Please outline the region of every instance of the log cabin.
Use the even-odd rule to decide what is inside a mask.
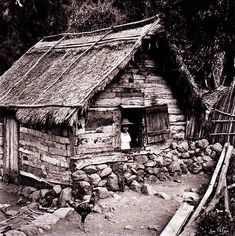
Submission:
[[[63,34],[45,37],[31,48],[7,71],[0,78],[0,163],[1,175],[7,174],[16,182],[23,176],[48,183],[71,184],[71,160],[75,160],[96,159],[100,162],[116,160],[121,161],[127,153],[122,153],[120,141],[121,121],[126,118],[133,123],[129,130],[132,140],[130,151],[136,151],[146,150],[157,144],[165,142],[179,133],[184,134],[186,125],[186,113],[180,105],[180,101],[194,103],[198,96],[198,88],[187,71],[181,59],[175,56],[182,79],[165,77],[164,51],[161,42],[164,31],[157,17],[143,21],[136,22],[89,32]],[[172,85],[177,84],[178,88],[176,94]],[[182,96],[182,88],[187,89],[187,93]]]

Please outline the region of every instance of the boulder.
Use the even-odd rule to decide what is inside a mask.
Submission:
[[[189,146],[191,150],[195,150],[196,148],[196,144],[193,140],[192,142],[190,142]]]
[[[46,194],[51,190],[47,189],[42,189],[40,190],[41,192],[41,197],[44,198]]]
[[[217,154],[221,153],[221,152],[223,148],[223,147],[220,143],[216,143],[212,145],[211,148],[211,149],[217,153]]]
[[[79,187],[79,188],[84,195],[88,195],[91,194],[92,191],[90,183],[89,183],[85,181],[81,181],[78,183]]]
[[[117,175],[116,175],[113,173],[109,175],[107,179],[107,186],[109,190],[114,191],[118,191],[119,189],[119,183]]]
[[[103,169],[100,174],[100,177],[103,178],[111,174],[112,173],[112,169],[110,167],[106,167],[108,168]]]
[[[181,173],[181,169],[179,160],[174,160],[176,161],[172,161],[170,165],[168,167],[169,172],[172,173]]]
[[[144,165],[147,167],[154,167],[156,165],[156,161],[152,160],[150,160]]]
[[[106,164],[99,164],[101,165],[97,165],[96,167],[98,171],[100,171],[108,167],[108,165]]]
[[[153,174],[154,170],[155,169],[151,167],[147,167],[149,168],[146,168],[146,173],[149,174]]]
[[[171,164],[172,160],[171,158],[167,157],[165,158],[164,158],[163,162],[163,166],[167,166]]]
[[[54,207],[58,205],[59,199],[60,198],[54,198],[52,201],[52,202],[51,206]]]
[[[74,209],[70,207],[65,207],[67,208],[60,208],[56,210],[53,214],[58,217],[58,218],[63,219],[72,212],[74,211]]]
[[[37,191],[37,189],[33,187],[31,187],[27,186],[23,188],[21,192],[21,195],[25,197],[25,198],[29,198],[30,194],[36,191]]]
[[[41,196],[41,191],[40,190],[36,190],[38,191],[33,191],[35,192],[31,193],[30,198],[33,202],[38,202]]]
[[[134,227],[130,225],[126,225],[124,228],[124,229],[129,230],[134,230]]]
[[[209,145],[209,141],[206,139],[202,139],[201,142],[201,147],[202,149],[206,149]]]
[[[145,171],[141,169],[140,168],[137,172],[137,175],[140,177],[144,178],[145,174]]]
[[[196,174],[197,174],[202,171],[202,165],[200,163],[196,162],[195,162],[191,164],[188,168],[191,173]]]
[[[205,155],[211,156],[212,152],[212,149],[208,147],[205,149]]]
[[[126,179],[127,184],[129,185],[132,181],[137,179],[137,175],[130,175],[129,177],[125,177]]]
[[[187,152],[189,150],[189,146],[187,141],[185,141],[181,142],[177,147],[177,150],[182,153],[185,152]]]
[[[142,187],[141,192],[146,195],[155,195],[157,191],[153,188],[153,186],[148,184],[144,184]]]
[[[61,207],[65,207],[66,206],[66,202],[68,201],[72,201],[73,197],[72,196],[72,188],[68,187],[68,188],[63,189],[60,194],[59,199],[59,204]]]
[[[72,179],[75,181],[88,181],[88,178],[86,174],[83,170],[79,170],[75,171],[72,175]]]
[[[203,161],[206,162],[213,162],[213,159],[209,156],[205,155],[203,156],[202,157]]]
[[[40,230],[39,232],[39,227],[33,224],[27,224],[29,225],[24,225],[20,227],[20,231],[24,232],[27,236],[31,236],[31,235],[35,236],[37,235],[41,235]]]
[[[159,182],[159,180],[156,176],[152,175],[148,175],[150,176],[146,177],[146,181],[151,183],[155,183]]]
[[[135,169],[138,170],[144,170],[145,168],[146,167],[142,164],[136,163],[136,165]]]
[[[16,230],[11,230],[7,232],[3,235],[8,236],[27,236],[24,232]]]
[[[156,194],[155,195],[165,200],[171,200],[171,196],[163,192],[156,192]]]
[[[140,164],[146,164],[148,161],[149,160],[147,156],[145,155],[138,155],[140,156],[135,156],[134,158],[135,162],[139,163]]]
[[[189,152],[185,152],[181,154],[181,158],[184,159],[190,158],[190,153]],[[190,152],[195,154],[195,152],[194,151],[190,151]],[[192,156],[193,156],[193,155],[192,154]]]
[[[204,172],[213,172],[214,170],[214,166],[215,168],[216,162],[214,161],[209,161],[211,162],[206,162],[202,164],[202,168]]]
[[[59,220],[60,218],[55,215],[50,213],[46,213],[46,214],[41,215],[36,218],[37,219],[32,222],[33,223],[35,224],[35,221],[40,222],[45,222],[47,224],[51,226],[55,225]]]
[[[157,178],[162,181],[168,180],[167,179],[167,177],[163,171],[161,171],[157,174]]]
[[[102,180],[98,183],[98,187],[105,187],[107,183],[107,180]]]
[[[58,196],[62,190],[61,186],[59,185],[55,185],[53,188],[53,189]]]
[[[93,174],[97,172],[97,169],[95,165],[90,165],[83,168],[83,169],[86,174]]]
[[[162,155],[157,155],[159,156],[155,156],[154,159],[156,162],[156,166],[160,167],[163,166],[164,159]]]
[[[176,149],[178,145],[176,142],[172,142],[171,147],[173,148],[171,149]]]
[[[130,185],[130,188],[135,191],[141,193],[142,185],[140,184],[135,180],[134,179]]]
[[[96,191],[100,199],[104,199],[109,197],[110,195],[109,190],[108,192],[107,188],[103,187],[98,187],[94,188],[94,191]]]
[[[98,187],[98,184],[101,180],[101,178],[98,174],[94,173],[96,174],[92,174],[89,176],[90,182],[90,183],[96,187],[97,185]]]

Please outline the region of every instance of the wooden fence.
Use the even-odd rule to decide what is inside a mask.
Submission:
[[[217,105],[216,107],[211,114],[210,119],[211,124],[210,133],[210,139],[212,143],[219,142],[222,144],[228,142],[232,145],[235,146],[235,78],[234,81],[232,85],[229,89],[227,94],[223,97]]]

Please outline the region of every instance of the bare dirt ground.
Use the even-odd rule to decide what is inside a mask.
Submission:
[[[73,212],[69,218],[61,220],[53,229],[51,233],[44,234],[44,236],[75,236],[79,235],[94,236],[98,235],[109,236],[109,235],[116,236],[146,236],[159,235],[170,220],[183,200],[181,196],[184,191],[188,191],[193,188],[199,189],[207,184],[210,178],[202,173],[197,175],[187,175],[180,178],[180,181],[176,182],[172,181],[167,181],[158,183],[153,187],[158,191],[163,192],[170,196],[170,199],[163,199],[157,196],[148,196],[137,193],[131,190],[128,190],[123,193],[115,193],[111,198],[100,200],[98,204],[102,210],[102,213],[92,213],[87,217],[85,227],[86,225],[86,234],[80,228],[80,217],[77,213]]]

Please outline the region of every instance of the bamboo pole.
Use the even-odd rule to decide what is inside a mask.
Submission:
[[[54,104],[48,103],[50,104],[30,104],[32,105],[26,104],[0,104],[0,108],[9,108],[7,109],[16,108],[39,108],[54,107],[71,108],[82,108],[82,106],[81,105],[69,104]]]
[[[34,104],[38,102],[36,101],[39,101],[46,92],[57,83],[70,68],[77,62],[89,51],[101,40],[113,31],[111,30],[109,31],[105,34],[103,35],[89,47],[82,53],[71,63],[70,64],[61,74],[58,78],[45,89],[33,103]]]
[[[133,41],[137,39],[140,35],[138,34],[136,35],[130,36],[114,37],[106,39],[101,40],[96,44],[98,45],[106,43],[118,42]],[[82,42],[78,43],[72,42],[64,43],[58,46],[54,47],[54,49],[64,49],[80,47],[86,47],[91,45],[96,42],[95,40],[91,40],[91,41]],[[51,44],[43,46],[38,45],[35,49],[35,50],[40,49],[40,51],[43,50],[47,50],[50,45]]]
[[[13,89],[21,83],[24,79],[38,64],[49,52],[63,40],[65,40],[63,39],[67,36],[65,35],[58,41],[57,42],[57,43],[48,49],[49,50],[45,52],[34,64],[21,78],[21,79],[14,84],[13,87],[10,88],[0,99],[1,102]],[[26,53],[29,52],[28,50]]]
[[[150,31],[159,24],[160,20],[158,19],[147,29],[142,33],[134,45],[124,57],[120,60],[103,76],[102,81],[103,82],[99,82],[95,85],[93,90],[89,93],[86,96],[81,103],[84,104],[84,110],[86,110],[88,108],[90,100],[94,95],[96,92],[102,90],[106,85],[108,81],[109,80],[113,78],[120,70],[122,68],[129,62],[129,60],[134,54],[137,50],[141,44],[142,40],[149,31]],[[69,115],[68,119],[73,116],[73,115],[77,110],[77,109]]]
[[[153,20],[158,18],[158,15],[155,16],[138,21],[134,22],[127,23],[119,25],[107,27],[107,28],[100,29],[86,32],[72,33],[67,32],[66,35],[71,36],[80,36],[90,34],[100,33],[101,32],[113,29],[119,29],[125,27],[132,26],[136,26],[136,25],[145,23],[150,22]],[[65,35],[65,34],[55,34],[57,35],[53,35],[44,37],[44,40],[53,38],[54,37],[62,36]]]

